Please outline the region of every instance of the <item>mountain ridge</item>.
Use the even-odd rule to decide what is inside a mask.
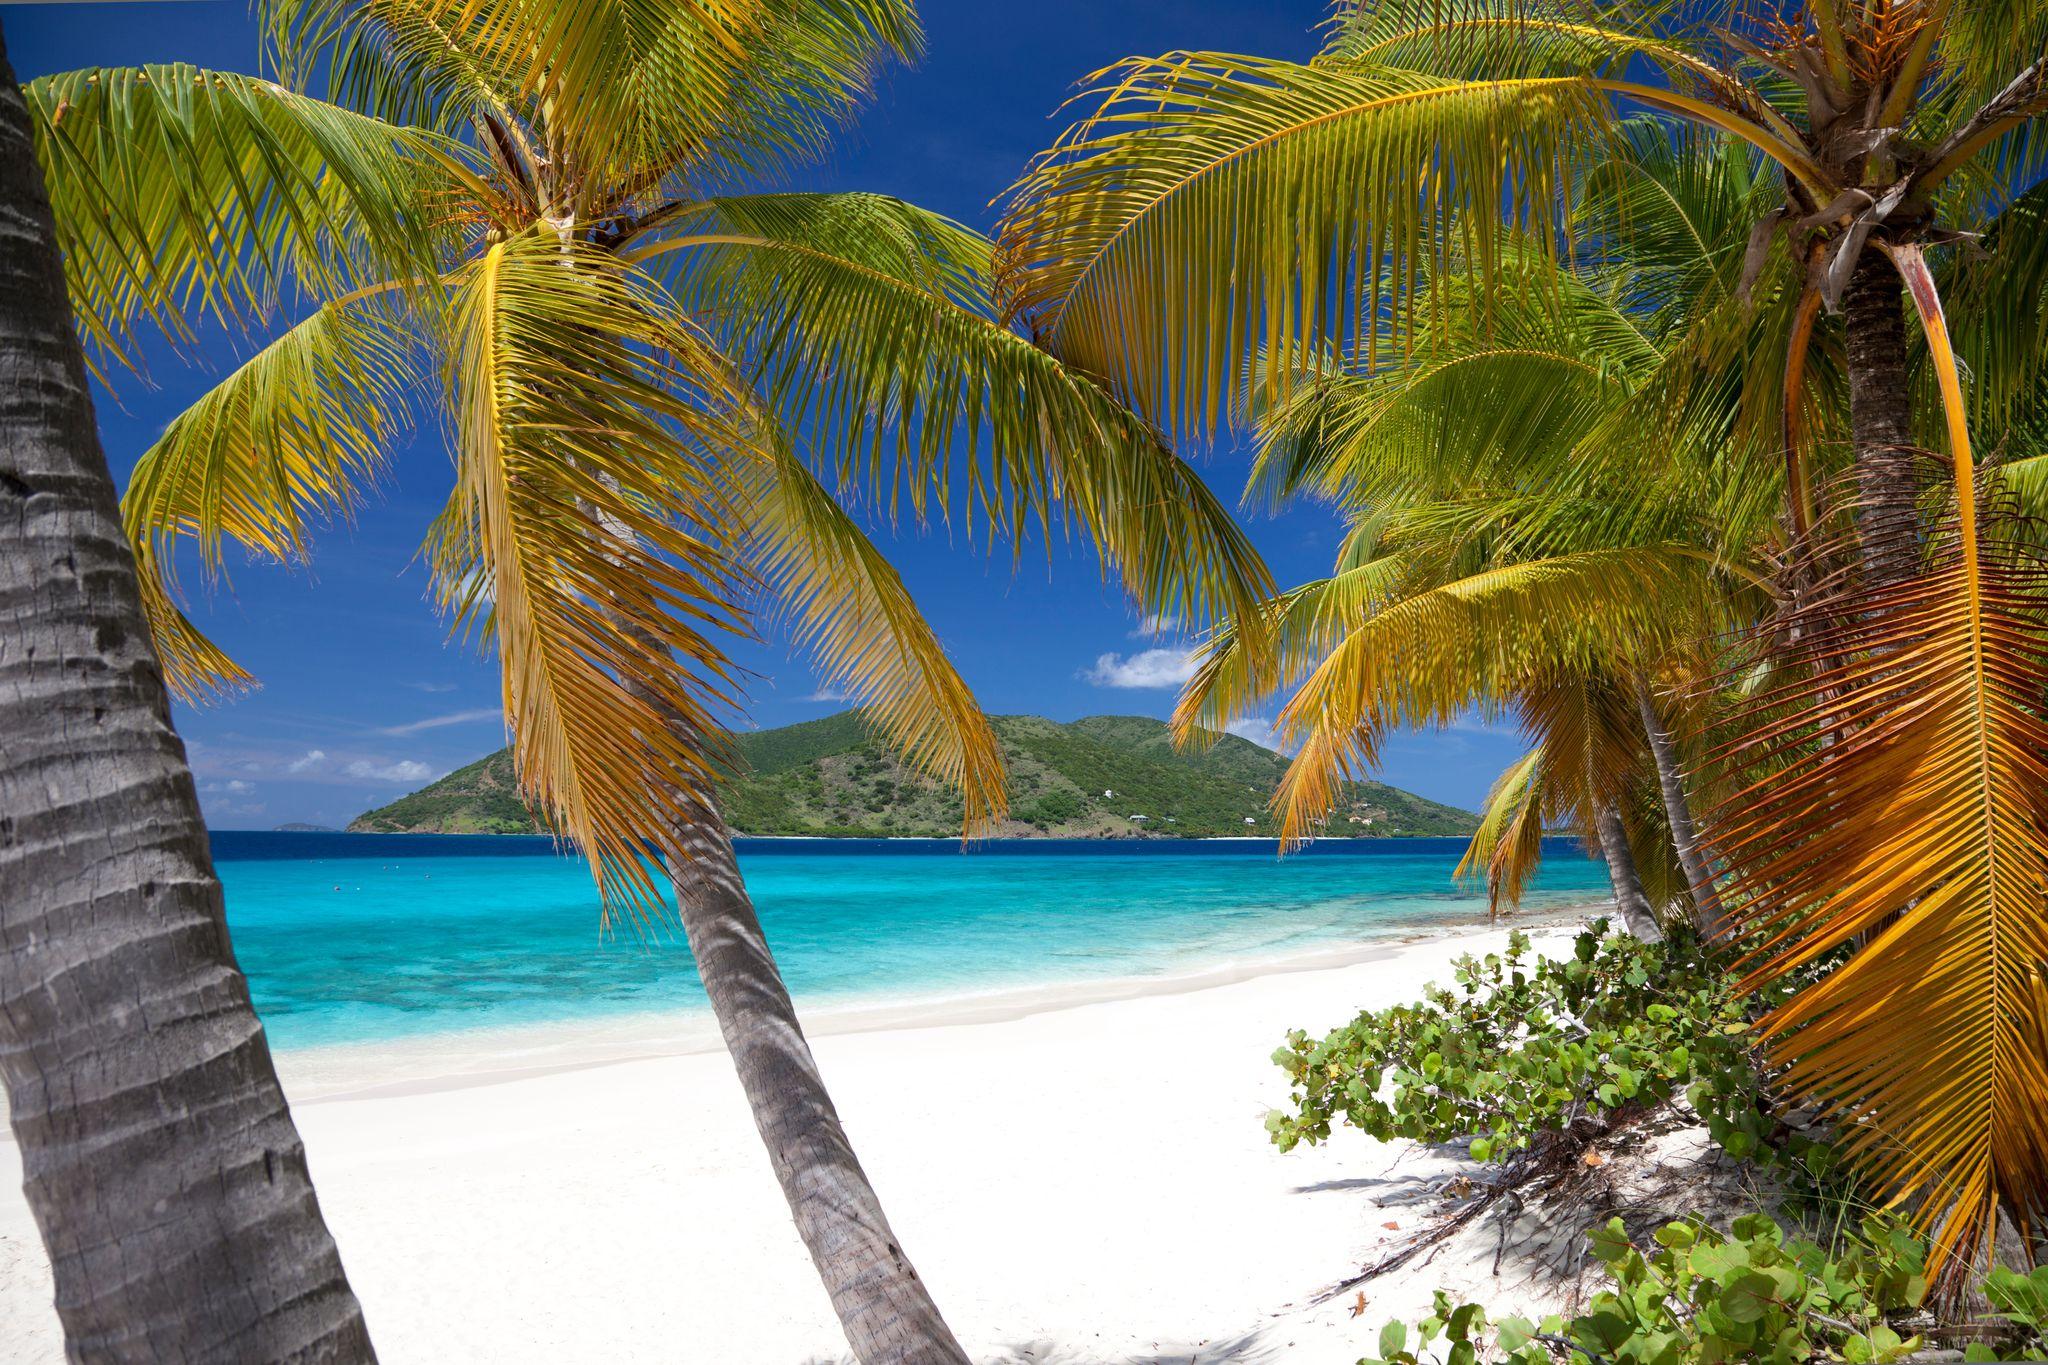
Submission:
[[[1277,831],[1267,805],[1289,760],[1237,736],[1223,735],[1203,751],[1176,750],[1166,724],[1150,717],[1106,715],[1059,723],[1039,716],[991,716],[1007,765],[1011,815],[992,837],[1272,837]],[[826,837],[949,837],[960,833],[960,800],[929,778],[906,768],[879,741],[856,710],[816,720],[734,736],[738,768],[725,782],[720,806],[736,834]],[[502,749],[349,823],[350,832],[530,833],[541,828],[518,797],[509,752]],[[1349,783],[1328,828],[1331,836],[1387,837],[1470,834],[1478,816],[1380,782]]]

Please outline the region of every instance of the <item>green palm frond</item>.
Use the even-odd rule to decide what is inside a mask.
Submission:
[[[603,253],[532,234],[491,247],[464,275],[451,303],[447,380],[458,454],[458,491],[429,549],[438,581],[461,626],[484,625],[500,656],[515,764],[524,793],[590,856],[608,907],[652,914],[660,899],[642,858],[670,854],[672,830],[693,826],[719,757],[720,727],[711,708],[730,699],[732,670],[718,637],[744,628],[729,607],[745,580],[735,556],[736,515],[714,464],[751,440],[741,397],[729,387],[719,358],[662,308],[659,290]]]
[[[895,512],[964,509],[970,521],[1017,539],[1058,512],[1086,531],[1145,611],[1194,620],[1258,602],[1271,588],[1264,567],[1240,528],[1191,466],[1103,389],[995,321],[987,288],[991,248],[986,239],[942,217],[881,196],[782,194],[712,200],[665,226],[671,234],[627,253],[634,260],[672,259],[677,292],[734,353],[753,357],[758,388],[794,431],[836,466],[841,481]]]
[[[1369,367],[1377,317],[1411,308],[1415,283],[1442,280],[1448,242],[1464,240],[1470,264],[1490,287],[1504,204],[1513,204],[1531,241],[1555,241],[1571,143],[1606,129],[1612,116],[1597,83],[1575,76],[1466,81],[1390,68],[1361,71],[1211,54],[1125,62],[1097,77],[1096,112],[1063,135],[1013,190],[1001,232],[1005,272],[1000,293],[1006,315],[1024,318],[1047,345],[1177,431],[1212,430],[1225,397],[1242,397],[1245,356],[1263,352],[1268,386],[1283,386],[1327,345],[1364,340]]]
[[[175,65],[89,70],[42,78],[25,87],[66,264],[68,289],[81,334],[99,353],[135,365],[133,325],[142,319],[181,339],[200,315],[243,330],[267,318],[289,287],[327,296],[399,282],[430,289],[449,244],[440,224],[445,194],[470,175],[462,149],[443,138],[370,119],[255,78]]]
[[[982,833],[1004,818],[1006,803],[1002,750],[993,730],[894,569],[804,463],[784,447],[772,459],[742,467],[738,505],[749,530],[748,557],[758,577],[792,615],[798,640],[819,658],[830,681],[846,689],[910,765],[963,793],[966,836]]]
[[[145,586],[144,599],[171,689],[188,701],[245,686],[249,679],[204,638],[176,606],[178,543],[190,540],[210,577],[221,573],[228,541],[259,557],[286,563],[304,560],[308,527],[313,518],[345,517],[384,466],[390,445],[411,424],[410,406],[418,380],[417,343],[402,325],[366,303],[348,307],[328,303],[251,357],[169,425],[138,463],[122,496],[123,519]]]

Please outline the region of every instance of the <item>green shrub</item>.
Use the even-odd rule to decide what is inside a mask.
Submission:
[[[1273,1057],[1292,1079],[1292,1112],[1274,1111],[1266,1124],[1280,1149],[1327,1140],[1339,1119],[1376,1138],[1440,1143],[1469,1138],[1475,1160],[1500,1162],[1582,1117],[1651,1106],[1683,1094],[1729,1154],[1749,1158],[1773,1143],[1817,1175],[1830,1163],[1826,1148],[1787,1132],[1771,1113],[1750,1042],[1752,1011],[1769,1006],[1766,998],[1738,996],[1728,976],[1688,944],[1648,945],[1626,936],[1606,936],[1604,920],[1577,936],[1570,958],[1532,958],[1528,936],[1512,933],[1506,953],[1458,959],[1452,988],[1431,988],[1419,1002],[1366,1013],[1319,1040],[1295,1030]]]
[[[1493,1328],[1493,1357],[1513,1365],[1550,1365],[1555,1360],[1643,1365],[1694,1365],[1730,1361],[1791,1365],[1815,1359],[1873,1362],[1899,1361],[1921,1344],[1917,1336],[1904,1336],[1887,1320],[1917,1308],[1926,1292],[1923,1244],[1891,1220],[1872,1218],[1833,1255],[1810,1243],[1787,1239],[1777,1223],[1764,1214],[1737,1218],[1725,1236],[1698,1220],[1669,1223],[1657,1232],[1652,1250],[1635,1247],[1617,1218],[1589,1233],[1590,1248],[1614,1281],[1570,1320],[1555,1315],[1538,1324],[1511,1315],[1490,1323],[1484,1308],[1437,1294],[1435,1312],[1413,1328],[1392,1322],[1381,1333],[1378,1355],[1365,1358],[1360,1365],[1415,1365],[1430,1359],[1445,1365],[1471,1365],[1481,1358],[1488,1326]]]

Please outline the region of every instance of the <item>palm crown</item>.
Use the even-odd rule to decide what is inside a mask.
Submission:
[[[81,72],[34,82],[29,91],[80,325],[104,372],[136,361],[138,323],[189,340],[202,320],[270,332],[267,342],[169,427],[136,468],[124,505],[162,658],[176,690],[197,697],[249,681],[178,609],[174,568],[182,539],[214,570],[228,541],[280,560],[301,556],[312,519],[346,512],[412,418],[437,411],[455,456],[453,488],[425,546],[437,593],[456,619],[495,643],[521,782],[560,831],[591,852],[608,900],[644,906],[653,892],[640,859],[695,803],[719,760],[717,707],[741,694],[726,646],[764,599],[784,609],[798,634],[915,765],[963,789],[970,829],[1002,811],[1000,752],[966,685],[844,500],[853,493],[890,512],[952,514],[1012,536],[1063,506],[1148,609],[1171,613],[1253,598],[1264,570],[1225,512],[1144,421],[994,319],[989,243],[963,226],[884,196],[748,192],[825,144],[886,62],[915,53],[920,32],[905,0],[492,4],[282,0],[264,10],[278,81],[173,66]]]
[[[1743,694],[1709,766],[1726,801],[1710,821],[1726,894],[1756,937],[1758,970],[1779,974],[1845,952],[1847,961],[1768,1022],[1790,1083],[1844,1115],[1845,1142],[1892,1196],[1915,1200],[1949,1272],[1986,1248],[1999,1208],[2028,1227],[2048,1202],[2048,1148],[2019,1112],[2048,1098],[2037,1017],[2048,950],[2048,787],[2038,771],[2048,660],[2040,645],[2042,579],[2004,502],[2038,484],[2042,305],[2038,119],[2048,112],[2048,5],[1947,0],[1809,0],[1744,7],[1561,0],[1346,0],[1308,63],[1192,51],[1129,61],[1098,74],[1090,111],[1015,186],[1002,231],[1002,301],[1050,349],[1178,432],[1212,431],[1227,403],[1278,405],[1336,364],[1376,375],[1438,345],[1459,313],[1484,337],[1509,326],[1528,257],[1562,261],[1629,237],[1626,220],[1588,226],[1583,203],[1642,111],[1752,148],[1776,178],[1711,250],[1734,275],[1730,306],[1669,345],[1599,439],[1551,428],[1543,438],[1570,463],[1633,433],[1644,468],[1700,469],[1717,514],[1762,489],[1781,494],[1784,534],[1757,543],[1718,529],[1719,557],[1760,550],[1786,608],[1769,619],[1779,670]],[[1515,592],[1565,563],[1546,550],[1465,581],[1451,570],[1314,621],[1289,717],[1305,735],[1301,809],[1313,814],[1344,754],[1369,753],[1376,721],[1430,719],[1475,694],[1505,705],[1534,631]],[[1610,614],[1622,639],[1669,618],[1600,576],[1575,605]],[[1238,619],[1232,631],[1261,648],[1301,616],[1270,612]],[[1973,436],[2010,472],[1979,471]],[[1916,446],[1947,446],[1933,480]],[[1988,259],[1950,247],[1980,233]],[[1653,291],[1689,308],[1675,277]]]

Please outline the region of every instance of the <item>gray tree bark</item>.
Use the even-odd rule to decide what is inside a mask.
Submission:
[[[1617,806],[1605,801],[1596,808],[1594,819],[1597,838],[1610,874],[1616,911],[1627,933],[1649,944],[1663,941],[1663,933],[1643,886],[1629,846],[1625,825]]]
[[[198,803],[141,608],[135,572],[98,438],[24,103],[0,41],[0,474],[0,1030],[0,1070],[25,1171],[25,1191],[50,1256],[70,1359],[97,1362],[358,1362],[375,1360],[366,1327],[315,1199],[307,1161],[231,949]]]
[[[676,832],[670,871],[678,910],[695,961],[783,1192],[857,1359],[864,1365],[965,1365],[968,1360],[897,1239],[843,1129],[809,1048],[739,872],[729,835],[716,811],[705,802],[702,817]]]
[[[1695,908],[1697,924],[1702,937],[1711,940],[1724,932],[1724,909],[1694,823],[1673,737],[1658,711],[1651,690],[1645,681],[1637,680],[1637,701],[1659,780],[1661,797],[1679,861],[1687,879]]]
[[[1845,297],[1846,349],[1857,496],[1856,524],[1865,584],[1876,588],[1914,577],[1920,564],[1918,507],[1920,460],[1912,445],[1907,365],[1907,335],[1901,279],[1889,259],[1876,249],[1866,249],[1856,267]]]

